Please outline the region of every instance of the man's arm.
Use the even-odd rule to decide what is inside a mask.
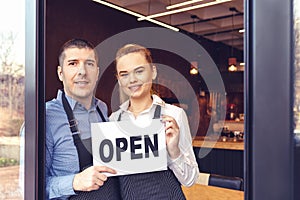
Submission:
[[[101,187],[107,179],[107,176],[103,174],[103,172],[115,174],[115,170],[104,166],[92,166],[79,173],[76,172],[74,165],[78,165],[78,160],[74,160],[71,164],[67,159],[64,163],[62,158],[58,158],[57,155],[53,155],[54,153],[55,144],[59,144],[59,142],[55,143],[50,130],[48,128],[48,133],[46,137],[46,190],[47,198],[67,197],[71,195],[75,195],[77,193],[74,191],[90,191],[99,189],[100,185]],[[54,159],[56,159],[56,164],[52,164]],[[65,175],[52,175],[60,173]],[[68,146],[73,145],[72,141]],[[71,151],[68,149],[65,151]],[[65,146],[67,144],[62,144]]]
[[[71,174],[71,175],[64,176],[60,176],[54,177],[55,176],[47,177],[46,178],[46,189],[47,199],[62,197],[66,196],[67,197],[76,194],[73,188],[72,184],[75,174]]]
[[[46,185],[46,195],[47,199],[55,198],[65,196],[69,196],[75,194],[72,184],[75,174],[73,174],[62,176],[53,176],[51,172],[53,166],[52,165],[53,153],[54,143],[53,138],[50,134],[46,134],[46,154],[45,165]]]

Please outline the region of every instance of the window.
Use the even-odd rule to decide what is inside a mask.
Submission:
[[[24,121],[24,106],[25,72],[25,22],[24,18],[25,14],[25,2],[21,0],[14,0],[10,1],[0,2],[0,22],[1,26],[0,31],[0,117],[0,172],[0,199],[23,199],[24,177],[22,160],[24,156],[24,141],[22,137],[20,137],[20,130]]]
[[[293,15],[294,25],[293,30],[294,52],[294,103],[293,107],[294,115],[294,135],[295,139],[294,158],[294,199],[299,199],[300,197],[299,191],[298,193],[297,193],[300,183],[300,174],[299,170],[300,164],[300,113],[300,11],[299,7],[300,5],[300,1],[298,0],[294,0],[293,5],[294,10],[293,11]]]

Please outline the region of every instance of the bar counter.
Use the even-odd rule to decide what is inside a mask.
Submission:
[[[221,139],[214,139],[210,137],[196,136],[193,141],[193,146],[196,147],[212,148],[217,149],[237,150],[244,150],[244,141],[242,140],[233,141],[233,140],[231,137],[230,139],[226,138],[226,141],[222,141],[222,137]]]
[[[198,137],[194,138],[193,143],[193,148],[200,171],[206,173],[215,174],[233,177],[238,177],[243,178],[244,176],[244,142],[243,140],[233,141],[232,142],[233,138],[231,138],[225,142],[223,142],[221,138],[213,136],[206,136],[206,138],[202,137]]]

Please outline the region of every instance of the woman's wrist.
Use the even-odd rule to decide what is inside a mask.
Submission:
[[[169,155],[172,160],[173,158],[173,160],[178,158],[179,157],[181,153],[179,148],[177,147],[178,148],[173,149],[175,150],[169,151]]]

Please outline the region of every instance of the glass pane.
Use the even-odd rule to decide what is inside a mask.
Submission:
[[[295,43],[294,49],[295,55],[294,66],[295,72],[294,70],[295,75],[294,86],[294,128],[295,142],[294,163],[294,199],[299,199],[300,197],[299,186],[300,188],[300,170],[299,172],[300,166],[300,0],[294,0],[294,39],[294,45]]]
[[[295,69],[295,90],[294,109],[294,117],[295,123],[294,132],[298,137],[300,134],[300,10],[299,5],[300,7],[300,1],[298,0],[294,0],[294,33],[295,49],[294,47],[295,57],[294,63]]]
[[[24,120],[24,83],[25,44],[25,2],[22,0],[12,0],[10,1],[1,1],[0,4],[0,117],[0,188],[0,199],[23,199],[23,166],[20,165],[23,155],[23,144],[24,142],[20,136],[20,130]]]

